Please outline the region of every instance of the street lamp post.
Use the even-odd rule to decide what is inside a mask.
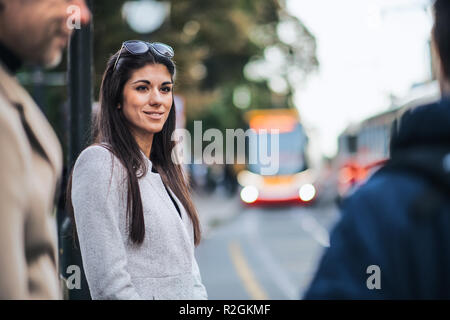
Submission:
[[[82,27],[75,31],[69,46],[68,59],[68,74],[69,110],[69,128],[68,150],[65,160],[64,177],[62,186],[64,191],[67,184],[68,176],[77,157],[86,145],[88,137],[89,126],[91,122],[92,102],[92,86],[93,62],[92,55],[93,47],[92,43],[93,31],[92,19],[90,24]],[[79,267],[75,270],[80,270],[81,284],[80,288],[73,288],[69,290],[69,286],[65,287],[69,300],[80,300],[91,299],[90,295],[88,285],[84,275],[80,251],[74,246],[74,242],[71,221],[63,205],[65,201],[61,199],[58,211],[58,224],[60,249],[59,253],[60,257],[60,265],[61,273],[64,278],[67,278],[73,274],[67,274],[68,270],[74,270],[70,266],[74,266]],[[86,2],[92,13],[93,0],[87,0]]]

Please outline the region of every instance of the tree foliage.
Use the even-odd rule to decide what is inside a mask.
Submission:
[[[171,45],[175,50],[175,60],[177,65],[176,94],[181,95],[186,102],[186,112],[188,129],[194,120],[204,120],[204,129],[211,127],[222,129],[239,127],[243,126],[243,113],[247,110],[236,107],[233,100],[237,88],[244,88],[250,97],[248,108],[292,107],[291,97],[295,86],[317,67],[315,38],[300,21],[286,12],[282,0],[170,0],[170,13],[161,27],[151,34],[137,34],[128,26],[121,9],[124,1],[96,0],[94,4],[94,26],[95,92],[97,93],[106,61],[110,55],[117,51],[124,40],[136,38],[151,41],[160,41]]]

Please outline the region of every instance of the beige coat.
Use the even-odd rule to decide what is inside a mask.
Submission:
[[[57,236],[54,209],[56,188],[62,168],[62,152],[57,137],[46,119],[29,95],[17,81],[15,77],[10,75],[0,62],[0,299],[57,299],[61,297],[57,268]]]

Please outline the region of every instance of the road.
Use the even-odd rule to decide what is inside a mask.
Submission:
[[[324,249],[329,245],[329,231],[340,216],[334,205],[317,206],[309,208],[296,207],[282,208],[244,208],[239,205],[221,204],[216,201],[215,206],[218,210],[224,206],[228,205],[228,210],[236,210],[235,214],[227,213],[231,218],[208,231],[201,244],[197,247],[196,254],[203,280],[208,292],[209,299],[228,299],[247,300],[270,299],[298,299],[302,296],[313,276],[318,262]],[[227,201],[238,201],[234,198]]]

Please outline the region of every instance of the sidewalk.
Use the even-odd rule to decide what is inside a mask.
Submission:
[[[202,228],[203,236],[207,238],[212,229],[228,221],[244,210],[243,209],[240,198],[238,193],[232,196],[230,196],[219,190],[209,194],[208,193],[193,191],[192,197],[194,204],[197,208]]]

